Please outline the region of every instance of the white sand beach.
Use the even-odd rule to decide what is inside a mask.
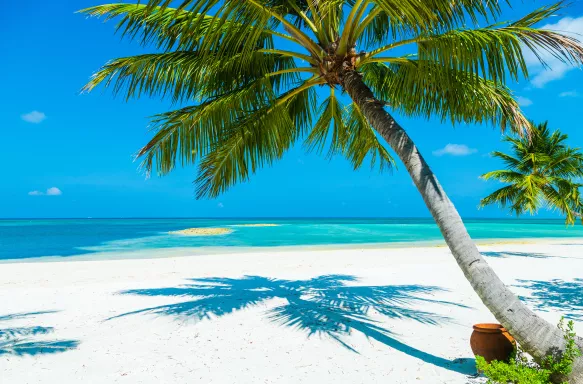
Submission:
[[[254,383],[479,383],[484,379],[468,376],[475,372],[469,341],[473,323],[494,321],[473,291],[445,247],[395,249],[295,250],[134,260],[70,261],[0,264],[0,383],[17,383]],[[499,276],[548,320],[556,324],[563,312],[578,321],[575,328],[583,335],[583,240],[556,240],[525,244],[495,244],[479,246]]]

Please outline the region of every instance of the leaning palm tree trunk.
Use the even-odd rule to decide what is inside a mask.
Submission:
[[[343,79],[343,86],[352,99],[359,107],[371,125],[388,143],[404,164],[437,224],[460,268],[484,304],[504,327],[508,329],[526,351],[539,359],[548,354],[564,348],[563,334],[554,326],[541,318],[520,301],[518,297],[509,290],[483,258],[468,233],[459,214],[412,140],[404,130],[384,108],[384,104],[375,98],[371,90],[362,80],[360,74],[354,71],[347,71]],[[583,384],[583,360],[579,359],[574,365],[573,372],[570,378],[570,383]],[[583,339],[579,338],[576,343],[583,349]]]

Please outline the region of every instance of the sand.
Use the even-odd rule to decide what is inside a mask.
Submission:
[[[475,372],[469,342],[472,324],[494,320],[474,293],[446,248],[431,247],[398,249],[296,250],[135,260],[73,261],[0,264],[0,383],[10,383],[312,383],[480,383],[485,380],[468,376]],[[498,275],[518,294],[527,296],[530,305],[549,321],[557,323],[563,311],[578,320],[576,327],[583,335],[583,280],[583,244],[583,240],[557,241],[532,244],[501,244],[480,246]]]
[[[233,232],[233,230],[228,228],[208,228],[190,228],[182,230],[170,231],[169,234],[183,235],[190,236],[207,236],[222,235],[229,234]]]

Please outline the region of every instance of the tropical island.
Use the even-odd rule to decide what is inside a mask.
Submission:
[[[182,235],[191,236],[207,236],[224,235],[229,234],[233,232],[233,230],[229,228],[188,228],[186,229],[167,232],[170,234]]]

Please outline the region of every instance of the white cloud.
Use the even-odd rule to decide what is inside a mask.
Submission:
[[[580,94],[576,91],[564,91],[566,92],[561,92],[559,95],[559,97],[578,97],[579,95]]]
[[[563,78],[567,72],[574,68],[568,65],[557,60],[556,63],[548,63],[551,67],[547,69],[544,69],[533,77],[531,81],[532,85],[536,88],[542,88],[548,83],[552,81],[558,80]]]
[[[466,156],[477,152],[477,149],[471,148],[464,144],[453,144],[449,143],[443,148],[432,152],[436,156],[450,155],[455,156]]]
[[[520,106],[526,107],[532,105],[533,103],[533,101],[532,100],[525,97],[519,96],[518,97],[517,95],[516,100]]]
[[[537,57],[527,48],[525,48],[525,59],[530,68],[529,68],[534,75],[531,80],[533,87],[542,88],[549,82],[563,78],[566,73],[576,68],[576,67],[562,62],[551,54],[546,52],[540,52],[540,56],[548,66],[548,68],[543,67]],[[565,17],[554,24],[546,24],[540,28],[550,30],[579,39],[580,41],[583,34],[583,16],[577,18]]]
[[[30,196],[45,196],[43,195],[50,196],[57,196],[62,195],[62,191],[58,188],[56,187],[52,187],[50,188],[49,188],[44,192],[36,190],[28,192],[29,197]]]
[[[46,192],[46,195],[51,196],[55,196],[62,195],[62,191],[59,188],[55,187],[50,187],[52,188],[48,188]]]
[[[21,115],[22,120],[27,121],[25,122],[33,123],[37,124],[40,123],[46,119],[46,115],[42,112],[41,112],[34,110],[34,111]]]
[[[224,207],[223,203],[219,202],[217,205],[217,207],[223,209],[221,208],[225,208]]]

